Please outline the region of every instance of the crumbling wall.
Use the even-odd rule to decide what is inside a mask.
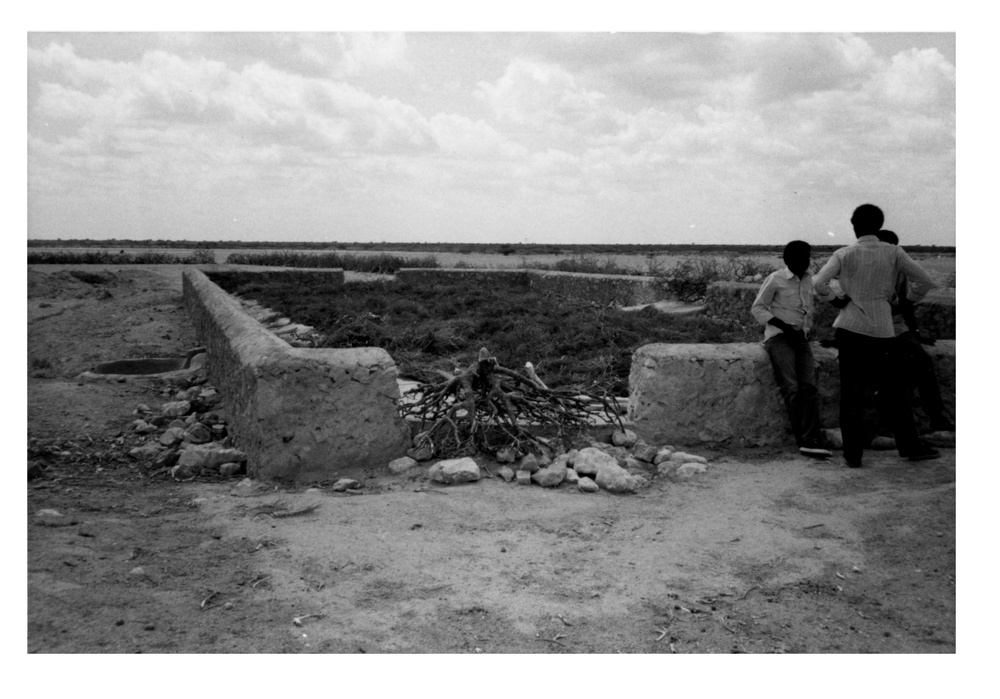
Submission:
[[[200,271],[191,267],[183,272],[184,302],[198,334],[208,351],[207,370],[224,398],[224,404],[235,445],[247,454],[249,474],[256,478],[295,481],[335,479],[343,472],[367,468],[384,468],[389,461],[404,454],[409,445],[409,432],[396,407],[399,396],[395,363],[385,350],[378,348],[334,349],[293,349],[242,310],[238,302],[213,283]]]
[[[758,446],[794,442],[785,410],[768,357],[761,343],[734,343],[730,344],[654,344],[641,347],[634,353],[630,378],[628,418],[634,425],[633,429],[649,443],[693,444],[700,443]],[[825,427],[837,427],[839,423],[839,374],[836,351],[813,344],[812,349],[816,359],[821,421]],[[954,415],[955,405],[955,343],[941,340],[926,349],[934,359],[945,404]],[[926,419],[918,407],[914,415],[921,423]]]

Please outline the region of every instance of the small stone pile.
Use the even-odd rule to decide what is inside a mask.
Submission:
[[[247,456],[241,451],[231,447],[226,420],[217,407],[220,399],[216,389],[205,383],[177,390],[165,388],[164,395],[172,399],[161,405],[158,413],[147,405],[141,403],[134,412],[139,417],[130,425],[134,433],[148,436],[148,441],[130,450],[128,455],[138,460],[151,461],[155,468],[168,469],[176,480],[191,480],[204,472],[216,472],[224,477],[245,473]]]
[[[590,493],[602,490],[620,494],[634,493],[649,485],[652,479],[660,477],[688,478],[707,471],[708,461],[705,457],[681,451],[669,445],[659,447],[644,443],[632,430],[613,431],[610,444],[593,441],[588,446],[552,456],[531,453],[520,456],[502,448],[497,454],[497,460],[501,465],[495,474],[507,482],[545,487],[574,486],[580,491]],[[473,458],[463,457],[438,461],[428,468],[427,477],[434,482],[453,484],[479,481],[482,476],[481,468]],[[406,473],[431,457],[425,452],[418,449],[388,464],[389,471],[396,474]]]

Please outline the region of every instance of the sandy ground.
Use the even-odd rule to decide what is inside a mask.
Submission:
[[[491,480],[447,488],[430,483],[421,475],[368,474],[360,495],[337,494],[324,487],[281,488],[234,478],[178,483],[122,456],[138,439],[127,429],[139,402],[157,407],[166,400],[156,380],[81,382],[73,377],[100,361],[141,356],[178,356],[197,343],[181,306],[180,267],[111,267],[108,280],[93,285],[69,276],[70,267],[36,266],[28,271],[28,432],[35,445],[53,445],[46,477],[27,482],[27,649],[29,653],[467,653],[471,654],[956,653],[956,456],[950,448],[937,460],[912,465],[890,452],[870,452],[868,469],[848,470],[838,456],[826,463],[805,459],[790,450],[712,452],[695,445],[674,445],[710,457],[709,472],[689,480],[656,479],[637,496],[585,495],[565,486],[550,491]],[[273,516],[312,505],[317,508],[296,518]]]

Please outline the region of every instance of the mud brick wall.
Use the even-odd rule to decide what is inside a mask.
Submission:
[[[251,275],[265,283],[276,280],[285,281],[292,281],[305,284],[320,284],[333,288],[338,288],[344,285],[344,270],[337,268],[324,268],[294,269],[275,267],[264,267],[245,265],[214,265],[209,267],[202,267],[202,271],[208,272],[212,277],[222,279],[235,277],[239,278]]]
[[[388,462],[404,454],[409,445],[409,432],[397,411],[398,391],[395,363],[381,348],[333,349],[293,349],[243,311],[238,302],[209,280],[204,273],[193,268],[183,271],[184,302],[197,333],[207,350],[209,375],[220,391],[236,447],[248,454],[248,469],[251,477],[287,481],[334,480],[343,469],[383,468]]]
[[[708,287],[705,301],[706,315],[730,322],[749,331],[757,331],[763,336],[762,326],[752,317],[750,309],[760,289],[761,283],[715,282]],[[915,313],[921,334],[930,338],[954,340],[956,331],[956,309],[954,296],[935,289],[922,301],[915,306]],[[840,311],[828,303],[817,302],[814,339],[820,340],[833,337],[832,324]]]
[[[523,284],[528,287],[571,298],[598,303],[604,305],[612,304],[629,306],[655,302],[658,298],[654,278],[642,276],[590,274],[527,269],[491,270],[473,270],[458,268],[409,268],[397,270],[396,278],[406,283],[432,283],[443,275],[453,278],[494,279],[500,278]]]
[[[628,417],[637,433],[651,444],[725,444],[739,446],[795,444],[769,359],[761,343],[734,343],[730,344],[656,344],[643,346],[634,353],[630,378]],[[839,427],[839,374],[836,351],[812,343],[817,365],[821,420],[824,427]],[[940,341],[926,349],[934,359],[945,404],[954,415],[955,405],[955,341]],[[926,424],[926,418],[915,401],[915,417],[919,424]],[[876,414],[872,413],[866,423],[874,430]]]

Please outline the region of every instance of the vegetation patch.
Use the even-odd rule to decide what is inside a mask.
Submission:
[[[198,250],[186,255],[179,255],[150,251],[135,253],[105,249],[96,249],[84,251],[57,251],[29,250],[27,264],[34,264],[187,264],[194,265],[215,264],[215,259],[213,250]]]
[[[351,255],[331,252],[316,253],[272,252],[270,253],[232,253],[227,258],[227,264],[274,266],[298,268],[338,268],[351,271],[384,274],[394,274],[399,268],[438,268],[438,261],[433,257],[404,257],[387,253]]]
[[[492,279],[488,284],[473,280],[437,279],[434,284],[408,285],[392,282],[351,283],[337,289],[287,280],[260,280],[251,273],[208,274],[225,291],[258,302],[276,313],[311,326],[325,337],[321,347],[382,347],[392,355],[404,377],[430,383],[440,379],[439,370],[452,373],[473,363],[484,346],[505,366],[518,367],[532,361],[539,376],[549,387],[572,387],[584,392],[597,392],[627,396],[632,351],[649,343],[725,343],[760,339],[726,322],[699,316],[670,316],[651,308],[630,312],[582,301],[576,301],[529,288],[526,281]]]

